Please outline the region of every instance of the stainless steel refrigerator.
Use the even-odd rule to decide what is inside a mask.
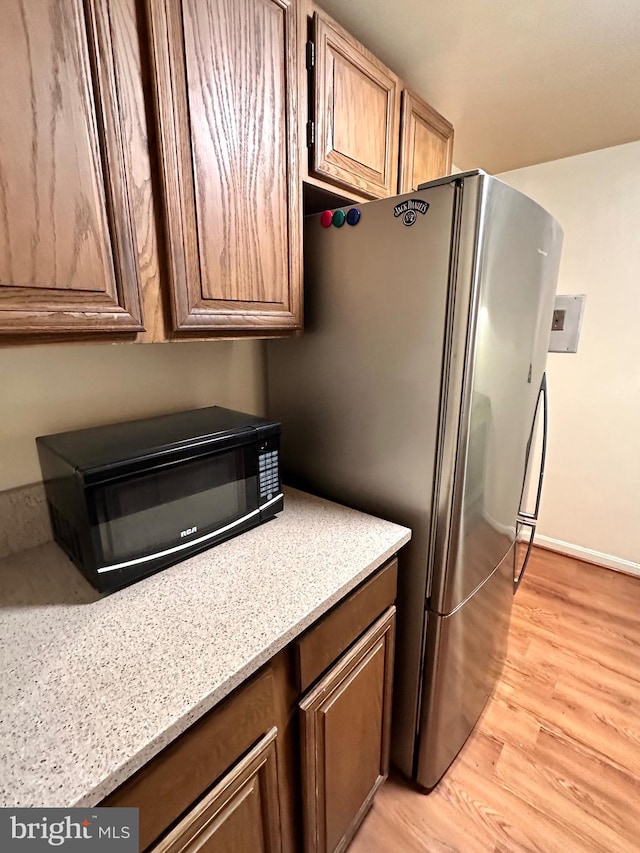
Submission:
[[[283,422],[282,455],[285,481],[411,527],[414,534],[400,560],[392,757],[401,770],[427,789],[438,782],[472,731],[504,663],[513,592],[521,571],[516,543],[520,530],[535,531],[542,470],[532,470],[534,422],[546,422],[545,368],[562,240],[561,228],[539,204],[494,178],[476,170],[435,181],[410,194],[354,206],[361,214],[312,216],[305,221],[305,332],[300,338],[267,343],[269,414]],[[532,479],[533,509],[525,507],[525,479]]]

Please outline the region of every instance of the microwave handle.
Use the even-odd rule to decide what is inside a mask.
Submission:
[[[279,492],[272,498],[240,518],[224,526],[199,537],[161,551],[118,563],[99,567],[96,571],[101,574],[149,562],[193,547],[228,532],[256,516],[283,498],[283,493]]]

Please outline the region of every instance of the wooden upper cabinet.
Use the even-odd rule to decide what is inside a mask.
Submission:
[[[118,106],[118,84],[114,70],[109,0],[3,0],[0,30],[0,334],[104,332],[133,332],[143,329],[131,206],[124,165],[121,118]]]
[[[325,181],[354,190],[361,195],[377,198],[395,194],[397,184],[398,138],[401,84],[397,76],[380,62],[377,58],[328,17],[315,11],[313,18],[313,42],[315,46],[312,117],[314,122],[314,139],[311,149],[310,172]]]
[[[296,122],[297,86],[297,48],[296,5],[288,0],[148,0],[156,88],[158,136],[160,141],[171,299],[175,330],[252,333],[258,334],[301,327],[301,187],[299,183]]]
[[[400,170],[398,192],[403,193],[418,189],[419,184],[447,175],[451,172],[454,133],[453,126],[441,115],[416,95],[405,89],[402,95],[402,109],[400,151]]]

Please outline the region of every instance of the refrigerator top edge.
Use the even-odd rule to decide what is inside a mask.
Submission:
[[[448,183],[457,180],[463,180],[474,177],[480,177],[482,178],[491,177],[488,173],[480,169],[475,169],[462,172],[454,173],[419,184],[418,191],[430,188],[444,183]]]
[[[553,215],[544,207],[525,193],[522,192],[499,178],[489,174],[481,169],[476,169],[450,175],[427,182],[422,183],[418,187],[418,192],[439,185],[457,180],[465,181],[473,178],[480,177],[484,192],[487,193],[491,191],[492,185],[498,185],[506,190],[515,197],[526,199],[528,203],[537,208],[553,220],[556,228],[559,229],[561,235],[563,235],[563,230]]]
[[[486,197],[491,191],[492,187],[498,185],[502,190],[522,199],[526,199],[526,203],[540,210],[553,221],[555,227],[559,232],[560,236],[563,236],[563,229],[552,214],[540,204],[529,196],[499,178],[491,175],[481,169],[476,169],[448,175],[420,184],[416,190],[380,199],[374,199],[364,202],[355,202],[351,204],[339,205],[334,208],[327,208],[332,211],[340,209],[348,210],[354,207],[358,208],[375,204],[384,204],[413,196],[427,190],[450,183],[465,183],[475,179],[479,179],[482,195]],[[311,219],[322,216],[322,213],[307,214],[304,219]]]

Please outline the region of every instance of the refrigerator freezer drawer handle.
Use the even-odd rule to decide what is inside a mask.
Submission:
[[[521,511],[517,515],[517,520],[524,523],[531,522],[536,523],[538,519],[533,513],[528,513]]]

